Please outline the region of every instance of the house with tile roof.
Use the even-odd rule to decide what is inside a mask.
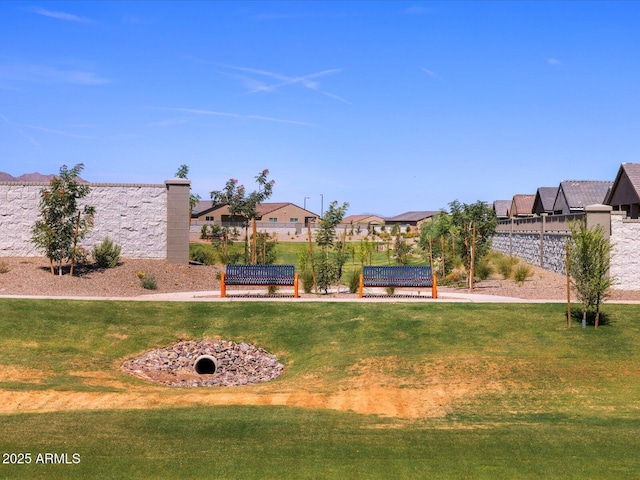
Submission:
[[[640,163],[623,163],[619,169],[610,191],[604,203],[613,207],[613,211],[625,211],[628,218],[636,219],[640,218]]]
[[[359,215],[350,215],[343,218],[342,223],[347,225],[351,224],[358,225],[356,224],[365,225],[384,225],[385,221],[383,217],[377,215],[371,214],[363,214]]]
[[[319,218],[319,215],[289,202],[265,202],[257,205],[256,210],[258,215],[256,219],[261,222],[278,223],[296,223],[307,224],[316,222]],[[213,206],[211,201],[200,201],[195,206],[193,210],[192,217],[196,222],[226,224],[231,223],[232,219],[230,214],[228,205],[221,205]],[[235,223],[242,223],[243,219],[240,217],[232,220]]]
[[[553,208],[558,191],[558,187],[539,187],[537,190],[534,201],[532,211],[536,215],[540,215],[544,213],[549,214],[553,214]]]
[[[531,194],[517,194],[513,196],[513,197],[509,211],[511,217],[529,217],[533,216],[533,207],[534,201],[536,196]]]
[[[385,218],[385,224],[390,226],[397,225],[401,227],[415,227],[416,229],[420,229],[421,225],[426,222],[431,221],[435,215],[439,213],[439,211],[410,211],[393,217]]]
[[[498,219],[505,219],[509,218],[509,210],[511,206],[512,200],[495,200],[493,203],[493,210],[496,215]]]
[[[560,183],[553,208],[554,214],[565,214],[580,213],[584,212],[584,207],[589,205],[602,204],[604,203],[613,184],[611,181],[589,181],[565,180]]]

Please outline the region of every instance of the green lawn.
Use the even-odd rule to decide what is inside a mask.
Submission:
[[[565,328],[564,305],[522,304],[372,303],[290,302],[176,303],[59,301],[2,299],[0,303],[0,375],[0,400],[32,392],[35,396],[55,392],[89,395],[159,394],[175,398],[212,389],[179,389],[152,385],[119,372],[123,358],[186,338],[216,337],[259,344],[277,355],[287,368],[285,376],[261,386],[233,387],[227,392],[270,394],[303,391],[316,395],[336,395],[356,386],[363,389],[372,383],[412,399],[412,392],[441,399],[419,416],[387,416],[330,408],[305,409],[298,406],[184,406],[118,410],[110,409],[62,411],[0,415],[0,451],[9,463],[11,453],[31,453],[30,465],[0,464],[0,478],[403,478],[507,478],[635,478],[640,470],[640,306],[605,305],[606,325],[598,329]],[[67,453],[69,462],[78,457],[78,464],[59,465],[36,463],[37,455]],[[82,372],[114,382],[84,382]],[[23,369],[34,375],[10,378],[9,373]]]

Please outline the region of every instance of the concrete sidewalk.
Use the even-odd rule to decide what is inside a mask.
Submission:
[[[433,299],[423,291],[407,292],[390,296],[385,294],[383,289],[379,292],[371,291],[369,296],[361,298],[346,291],[331,292],[326,295],[302,294],[300,298],[293,298],[293,290],[280,290],[276,296],[267,296],[263,290],[234,290],[225,298],[220,298],[220,290],[189,292],[178,292],[140,295],[135,297],[62,296],[0,295],[0,299],[5,298],[38,299],[69,300],[135,301],[209,302],[245,302],[249,301],[272,302],[355,302],[406,303],[404,302],[443,303],[534,303],[540,304],[551,303],[565,303],[565,300],[553,299],[526,299],[513,297],[445,291],[439,292],[437,299]],[[615,301],[609,300],[603,303],[618,304],[640,304],[640,301]]]
[[[0,295],[1,298],[44,299],[123,301],[163,301],[186,302],[242,302],[253,301],[276,302],[358,302],[362,303],[371,302],[391,303],[406,302],[442,303],[453,302],[482,303],[563,303],[558,300],[528,300],[519,298],[468,293],[448,292],[440,292],[437,299],[433,299],[422,292],[407,292],[390,296],[383,293],[370,295],[360,298],[356,295],[345,292],[331,292],[326,295],[304,294],[299,298],[293,298],[293,291],[282,290],[277,295],[267,296],[263,290],[234,290],[225,298],[221,298],[219,289],[211,291],[183,292],[148,294],[132,297],[63,296],[35,296],[13,295]]]

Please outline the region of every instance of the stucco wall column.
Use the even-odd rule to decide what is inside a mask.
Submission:
[[[190,206],[189,202],[190,196],[190,180],[175,178],[177,179],[166,180],[165,184],[167,191],[167,251],[166,258],[169,263],[188,264],[189,260],[189,234]]]

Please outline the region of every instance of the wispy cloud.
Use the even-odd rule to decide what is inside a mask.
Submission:
[[[403,10],[403,13],[409,15],[423,15],[428,13],[430,11],[426,7],[418,5],[414,5],[407,8]]]
[[[154,122],[150,125],[160,127],[169,127],[177,125],[185,124],[188,122],[187,118],[183,117],[173,117],[175,118],[171,118]]]
[[[214,111],[210,110],[187,108],[157,107],[166,110],[187,113],[198,115],[208,115],[242,119],[246,119],[281,123],[305,126],[317,126],[317,125],[310,123],[292,120],[282,119],[257,115],[238,114],[234,113]]]
[[[430,77],[434,79],[441,80],[442,80],[442,78],[434,72],[430,70],[423,67],[420,67],[420,69],[424,72]]]
[[[28,64],[0,64],[0,79],[12,81],[24,81],[42,83],[60,83],[82,85],[100,85],[110,83],[110,79],[99,76],[93,72],[77,70],[67,70],[56,67],[34,64]]]
[[[555,58],[549,58],[547,61],[548,64],[552,66],[562,66],[563,64],[561,61]]]
[[[33,125],[23,124],[17,124],[18,126],[47,133],[57,135],[73,138],[84,139],[95,139],[96,137],[84,135],[80,135],[62,131]]]
[[[274,72],[238,66],[231,66],[227,65],[226,68],[246,73],[254,76],[239,76],[249,90],[246,94],[252,94],[260,92],[274,92],[284,87],[299,84],[311,90],[344,103],[350,104],[350,102],[336,94],[324,90],[320,88],[320,84],[317,79],[324,76],[338,73],[342,71],[341,69],[328,69],[305,75],[299,76],[289,76]],[[256,79],[255,76],[271,78],[280,81],[277,83],[273,83],[269,84]]]
[[[43,8],[37,7],[29,9],[32,13],[43,16],[60,20],[79,23],[92,23],[92,20],[85,17],[82,17],[64,12],[48,10]]]

